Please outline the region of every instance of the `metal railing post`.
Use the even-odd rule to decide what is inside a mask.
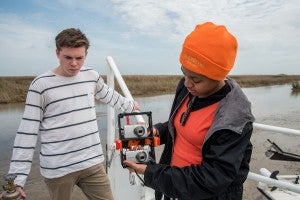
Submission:
[[[107,106],[108,117],[107,118],[107,132],[110,134],[107,134],[107,144],[111,144],[113,143],[115,139],[115,135],[111,133],[115,133],[115,110],[111,106]],[[114,73],[110,67],[108,70],[107,79],[107,83],[109,87],[114,88]]]
[[[131,195],[131,199],[148,200],[152,200],[154,197],[154,193],[152,189],[143,187],[141,189],[138,177],[134,174],[131,173],[127,170],[122,168],[120,162],[115,159],[119,159],[120,153],[115,148],[115,109],[108,105],[107,108],[108,115],[107,126],[107,157],[110,161],[110,165],[108,169],[108,175],[110,179],[113,192],[118,190],[118,194],[114,194],[116,199],[123,199],[125,193],[129,193]],[[116,78],[121,89],[124,94],[124,96],[132,100],[134,100],[124,81],[119,71],[112,58],[108,55],[107,61],[109,68],[107,76],[107,85],[112,88],[114,88],[114,78]],[[133,179],[134,184],[130,185],[125,181],[126,173]],[[141,115],[134,115],[138,123],[145,123],[145,121]],[[122,188],[120,188],[121,180],[125,182],[121,186],[125,187],[128,186],[128,188],[124,188],[122,189],[126,189],[126,192],[120,191]],[[131,186],[136,184],[136,189]]]
[[[264,130],[271,131],[284,134],[295,135],[300,136],[300,130],[291,129],[287,128],[279,127],[268,125],[256,123],[253,124],[254,128],[256,128]]]
[[[279,188],[286,189],[300,194],[300,187],[291,183],[274,179],[261,175],[251,172],[250,171],[247,178],[253,180],[267,184],[272,185],[270,186],[275,186]]]
[[[118,82],[121,89],[124,94],[124,96],[132,100],[134,100],[124,81],[112,57],[108,56],[107,59],[107,61],[110,67],[113,72],[115,77]],[[145,122],[142,116],[140,115],[135,115],[138,122],[143,123]]]

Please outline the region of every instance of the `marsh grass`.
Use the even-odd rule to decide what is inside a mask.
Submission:
[[[0,103],[7,103],[20,102],[24,102],[26,98],[27,91],[31,81],[32,81],[34,77],[28,77],[25,76],[21,77],[0,77]]]
[[[300,75],[290,75],[280,74],[278,75],[232,75],[231,77],[235,79],[240,85],[242,87],[255,87],[264,86],[275,85],[290,84],[296,81],[299,81],[300,79]]]
[[[141,96],[152,96],[166,94],[172,94],[175,92],[176,88],[178,82],[182,76],[180,75],[124,75],[123,77],[126,84],[134,97]],[[0,103],[7,103],[24,102],[26,98],[27,91],[30,84],[34,77],[28,77],[25,76],[21,77],[0,77]],[[229,77],[233,77],[242,87],[253,87],[273,85],[290,84],[300,81],[300,75],[233,75]],[[120,88],[115,80],[116,86],[116,90],[121,93]],[[102,77],[106,80],[105,76]]]
[[[178,75],[179,76],[157,75],[158,76],[150,75],[126,75],[122,77],[124,78],[124,80],[127,85],[133,96],[153,96],[157,95],[174,93],[178,82],[182,76]],[[118,84],[116,84],[116,90],[120,92],[120,88]]]

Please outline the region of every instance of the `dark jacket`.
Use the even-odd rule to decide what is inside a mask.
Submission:
[[[173,146],[176,135],[176,131],[174,127],[173,120],[176,112],[188,94],[188,91],[184,85],[184,78],[179,83],[176,92],[169,119],[167,122],[154,125],[159,131],[161,139],[161,143],[165,144],[164,150],[159,164],[151,164],[147,166],[144,176],[146,186],[153,188],[156,192],[156,197],[162,192],[166,197],[177,198],[184,200],[196,200],[200,199],[221,200],[242,200],[243,184],[247,177],[252,150],[252,146],[250,139],[252,133],[254,118],[251,112],[251,105],[244,94],[241,89],[235,81],[229,78],[226,82],[230,87],[230,91],[220,102],[216,111],[212,125],[208,131],[202,147],[202,155],[203,159],[202,164],[180,168],[170,166],[172,156]]]

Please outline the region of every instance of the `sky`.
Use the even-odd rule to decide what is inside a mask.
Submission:
[[[238,39],[238,52],[235,65],[230,74],[235,75],[241,75],[286,74],[291,75],[300,74],[300,0],[294,0],[145,0],[0,0],[0,76],[37,76],[59,65],[55,52],[55,45],[54,38],[62,30],[68,28],[78,28],[84,32],[89,39],[91,44],[86,61],[84,66],[93,68],[102,74],[107,73],[107,56],[112,56],[122,75],[176,75],[181,74],[179,57],[184,39],[194,28],[198,24],[210,21],[220,25],[224,25]]]

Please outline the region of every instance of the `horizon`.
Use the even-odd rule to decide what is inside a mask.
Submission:
[[[280,74],[295,75],[300,74],[300,62],[299,58],[300,50],[300,1],[294,0],[264,1],[266,0],[240,1],[212,0],[204,1],[192,0],[187,3],[183,0],[168,0],[164,1],[146,0],[134,0],[130,1],[116,0],[98,0],[82,1],[70,0],[66,1],[58,0],[49,1],[31,0],[22,1],[16,0],[2,0],[0,4],[0,57],[1,63],[0,76],[36,76],[50,70],[58,65],[58,61],[56,57],[54,38],[63,29],[72,27],[81,29],[89,39],[91,44],[87,58],[84,66],[95,69],[101,74],[105,74],[107,70],[106,57],[112,56],[121,73],[125,75],[139,74],[144,75],[181,75],[179,56],[184,38],[192,31],[197,24],[211,21],[219,25],[224,25],[238,39],[238,51],[235,65],[229,75],[275,75]]]
[[[228,74],[227,77],[236,76],[236,77],[241,76],[239,77],[245,76],[249,76],[247,77],[254,76],[265,76],[265,77],[269,76],[273,77],[284,76],[300,76],[300,74]],[[123,74],[123,75],[121,74],[122,77],[127,76],[183,76],[183,74]],[[39,75],[12,75],[4,76],[0,75],[0,78],[34,78],[38,76]],[[108,74],[98,74],[101,76],[105,76]]]

